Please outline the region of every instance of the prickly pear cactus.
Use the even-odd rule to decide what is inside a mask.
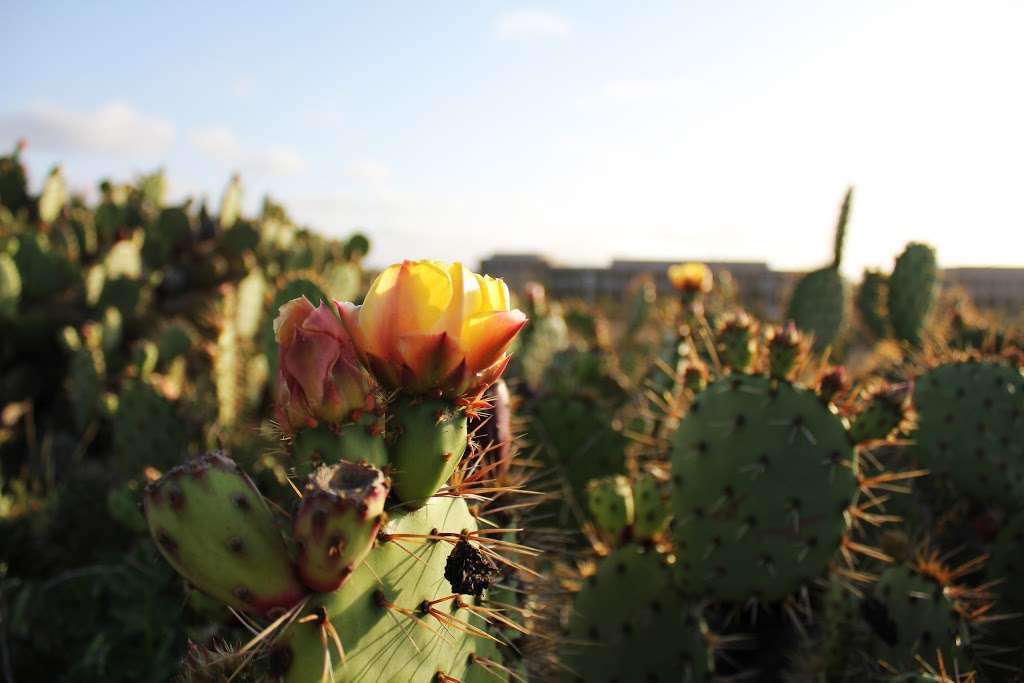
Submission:
[[[448,480],[464,454],[467,441],[467,418],[463,412],[454,410],[443,401],[418,398],[400,398],[392,406],[393,428],[388,431],[394,494],[402,501],[414,505],[432,495]]]
[[[706,629],[697,612],[687,604],[673,583],[672,570],[658,553],[633,545],[626,545],[602,560],[596,573],[588,578],[573,602],[566,640],[560,651],[560,659],[565,672],[561,680],[600,683],[645,683],[649,681],[706,681],[711,679],[712,657],[705,638]]]
[[[991,559],[986,568],[989,577],[994,580],[1002,580],[996,589],[1002,600],[1003,610],[1013,613],[1024,613],[1024,512],[1019,512],[1006,522],[993,543],[991,551]],[[1020,626],[1011,622],[1015,629]]]
[[[899,426],[904,416],[904,403],[909,391],[909,386],[905,384],[883,387],[871,393],[867,398],[863,407],[854,419],[850,429],[851,437],[855,443],[861,443],[867,441],[885,439]]]
[[[343,584],[371,549],[376,539],[388,491],[388,483],[379,469],[364,463],[342,462],[332,466],[320,466],[309,479],[295,520],[294,533],[299,549],[297,568],[304,583],[320,592],[332,592]]]
[[[897,566],[884,571],[875,585],[870,598],[862,603],[861,616],[869,624],[874,636],[873,642],[878,657],[896,671],[905,671],[916,667],[918,656],[935,667],[940,654],[946,666],[951,668],[955,663],[960,671],[969,671],[969,660],[964,649],[964,628],[954,602],[945,595],[942,585],[919,574],[909,567]]]
[[[21,278],[16,264],[9,254],[0,251],[0,319],[13,318],[17,312],[22,290]]]
[[[921,344],[924,327],[935,301],[937,277],[937,261],[934,249],[926,244],[911,242],[897,259],[888,282],[888,307],[891,327],[896,338],[917,346]]]
[[[394,538],[377,545],[349,577],[341,590],[315,596],[302,611],[318,618],[304,622],[300,618],[283,633],[272,656],[285,683],[319,682],[324,672],[325,646],[320,634],[325,622],[331,623],[345,651],[344,663],[332,644],[334,678],[338,683],[360,681],[432,681],[439,670],[459,681],[464,679],[468,669],[477,668],[470,661],[478,639],[448,624],[449,620],[475,622],[470,610],[458,604],[472,600],[465,596],[429,603],[452,594],[445,577],[445,566],[453,545],[444,540],[408,541],[401,538],[405,534],[423,536],[476,530],[476,524],[461,498],[431,498],[423,507],[411,512],[394,512],[383,529],[382,539]]]
[[[849,187],[842,203],[836,227],[833,262],[829,265],[804,275],[797,283],[788,305],[786,318],[795,322],[800,329],[812,337],[813,350],[820,352],[832,345],[839,336],[845,322],[846,296],[845,286],[839,271],[847,224],[851,206],[853,189]]]
[[[945,364],[928,372],[915,382],[913,402],[918,414],[918,426],[914,435],[918,457],[933,473],[948,475],[962,491],[978,500],[995,501],[1014,510],[1024,505],[1024,446],[1020,438],[1024,425],[1024,376],[1016,367],[988,362],[967,361]]]
[[[666,527],[671,516],[671,504],[667,485],[651,474],[647,473],[637,478],[633,485],[633,497],[635,510],[634,535],[638,540],[651,539],[660,535]]]
[[[589,510],[599,528],[614,538],[621,536],[634,522],[634,501],[632,488],[629,479],[622,475],[616,475],[607,478],[592,480],[587,488]]]
[[[173,405],[147,383],[135,380],[126,383],[118,397],[117,408],[113,421],[113,447],[125,471],[138,472],[148,464],[159,468],[171,466],[181,462],[187,454],[187,441],[184,427],[177,416]]]
[[[862,281],[858,289],[855,299],[855,305],[862,323],[876,338],[881,339],[886,338],[889,334],[888,309],[887,305],[888,293],[888,277],[879,272],[871,270],[865,270]]]
[[[146,488],[144,499],[145,512],[154,541],[168,562],[193,585],[208,595],[236,609],[261,614],[290,607],[308,592],[294,574],[284,541],[275,524],[273,513],[252,482],[231,459],[219,453],[212,453],[175,468]]]
[[[45,223],[52,223],[59,217],[67,200],[67,192],[61,168],[57,166],[52,169],[44,185],[38,204],[39,219]]]
[[[553,466],[558,467],[571,490],[581,504],[585,501],[585,487],[589,480],[625,471],[625,452],[627,439],[612,427],[610,417],[601,406],[586,398],[551,396],[541,400],[537,408],[537,415],[532,423],[534,436],[543,440],[546,447],[543,452]]]
[[[843,422],[817,399],[816,394],[795,385],[758,376],[736,375],[717,381],[696,397],[674,436],[672,456],[673,500],[678,580],[688,594],[738,602],[754,597],[770,601],[779,599],[821,575],[848,528],[844,515],[858,491],[857,459]]]

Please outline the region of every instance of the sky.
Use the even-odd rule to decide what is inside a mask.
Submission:
[[[943,265],[1024,265],[1024,86],[1024,2],[750,0],[533,3],[473,1],[336,3],[268,2],[83,3],[10,0],[0,4],[0,62],[6,65],[0,97],[0,150],[27,137],[26,158],[37,188],[51,164],[61,162],[73,188],[94,193],[99,178],[124,179],[165,167],[173,199],[207,195],[215,205],[230,174],[241,173],[251,211],[268,192],[304,224],[334,236],[362,228],[373,239],[372,264],[381,265],[408,257],[476,262],[493,252],[536,251],[570,264],[599,264],[614,258],[765,260],[778,269],[811,268],[829,261],[834,219],[846,185],[857,187],[843,269],[855,278],[865,266],[888,268],[906,241],[933,243]]]

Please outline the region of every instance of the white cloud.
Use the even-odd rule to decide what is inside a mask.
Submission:
[[[563,37],[569,35],[571,28],[570,23],[564,16],[551,12],[539,10],[516,10],[504,12],[498,15],[496,22],[497,34],[503,38],[536,37]]]
[[[89,154],[136,158],[161,156],[170,148],[175,136],[174,125],[163,118],[143,113],[127,103],[112,101],[91,111],[71,109],[50,103],[36,103],[16,112],[0,115],[0,139],[27,138],[32,148],[58,154]]]
[[[257,147],[245,144],[229,128],[218,126],[196,129],[190,132],[189,139],[193,146],[212,159],[234,167],[255,173],[273,175],[291,175],[305,170],[308,165],[305,159],[296,151],[290,147],[273,145],[262,147]]]
[[[346,176],[353,179],[369,183],[381,183],[388,180],[391,176],[391,172],[389,166],[382,162],[374,160],[361,160],[348,165],[344,171]]]

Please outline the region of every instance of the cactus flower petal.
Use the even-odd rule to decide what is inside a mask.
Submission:
[[[511,308],[508,288],[502,280],[474,273],[460,263],[444,264],[428,261],[406,261],[386,268],[373,282],[361,307],[344,301],[337,304],[342,323],[349,333],[360,359],[381,384],[413,394],[439,393],[454,398],[481,391],[500,376],[509,345],[526,322],[526,315]]]

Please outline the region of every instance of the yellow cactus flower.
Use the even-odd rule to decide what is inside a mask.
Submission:
[[[448,264],[431,261],[406,261],[386,268],[373,282],[361,306],[348,303],[338,304],[343,320],[365,365],[384,386],[415,394],[435,393],[456,398],[480,392],[499,378],[508,361],[507,348],[527,320],[521,311],[511,309],[508,288],[502,280],[474,273],[460,263]]]
[[[669,281],[675,289],[690,293],[707,293],[712,289],[713,279],[711,270],[704,263],[690,262],[673,265],[669,267],[667,273]]]

